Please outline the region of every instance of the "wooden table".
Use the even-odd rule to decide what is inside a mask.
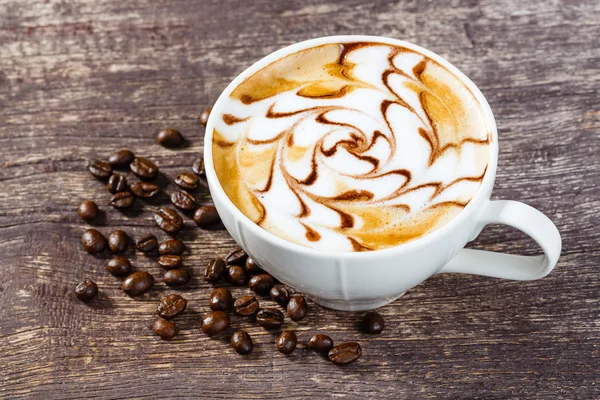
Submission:
[[[492,0],[436,1],[232,1],[0,0],[0,398],[72,399],[77,398],[231,398],[556,399],[592,399],[600,397],[600,228],[598,179],[600,175],[600,4],[597,0],[553,1]],[[168,179],[188,168],[203,149],[203,129],[198,123],[199,112],[212,103],[230,80],[255,60],[287,44],[320,35],[363,33],[406,39],[444,55],[478,84],[496,114],[502,148],[494,197],[516,199],[538,208],[554,220],[563,235],[563,254],[555,271],[544,280],[517,282],[462,275],[442,275],[432,278],[381,311],[388,326],[382,335],[366,337],[356,328],[362,314],[330,311],[310,303],[310,316],[300,324],[286,323],[303,341],[316,332],[328,332],[335,341],[359,340],[365,353],[358,363],[342,369],[302,348],[289,357],[274,351],[274,336],[237,317],[232,324],[248,330],[258,345],[247,358],[235,354],[227,344],[228,334],[211,340],[200,332],[200,315],[207,310],[208,284],[199,278],[208,259],[225,254],[234,243],[226,232],[195,229],[188,218],[182,238],[190,248],[184,259],[197,277],[182,292],[191,305],[179,320],[181,334],[171,341],[162,341],[150,330],[158,300],[170,291],[161,281],[147,297],[133,300],[121,293],[120,282],[105,271],[103,258],[83,253],[79,236],[87,226],[74,211],[84,198],[96,198],[105,214],[97,228],[106,234],[120,227],[134,237],[148,231],[163,237],[151,218],[157,204],[138,202],[133,210],[121,213],[108,206],[109,193],[85,171],[86,159],[107,157],[114,149],[127,148],[156,160]],[[526,236],[502,226],[487,228],[473,246],[533,255],[539,251]],[[187,148],[175,152],[155,144],[155,131],[168,126],[179,128],[191,142]],[[72,295],[76,284],[87,277],[98,282],[101,297],[88,306]],[[128,252],[136,268],[162,276],[154,258]],[[211,201],[207,193],[198,194],[200,201]]]

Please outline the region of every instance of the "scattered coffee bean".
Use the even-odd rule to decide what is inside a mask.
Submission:
[[[159,255],[180,255],[184,252],[185,247],[184,243],[180,240],[176,239],[169,239],[160,244],[159,249]]]
[[[144,180],[150,180],[154,179],[157,175],[159,170],[158,166],[153,162],[145,158],[136,157],[130,165],[130,169],[139,179]]]
[[[138,296],[143,294],[147,292],[152,288],[154,284],[154,280],[153,276],[149,273],[145,271],[141,271],[130,274],[122,283],[122,288],[124,292],[130,296]]]
[[[80,300],[84,302],[90,301],[96,297],[98,293],[98,289],[96,284],[92,281],[86,280],[77,285],[75,292],[76,297]]]
[[[203,229],[208,229],[217,225],[222,222],[221,221],[220,217],[215,207],[206,205],[201,207],[196,210],[194,214],[193,219],[197,226]]]
[[[156,212],[154,217],[157,224],[162,230],[168,233],[172,234],[178,232],[183,226],[183,220],[181,216],[174,210],[169,208],[161,208]]]
[[[383,331],[384,327],[384,320],[382,315],[377,312],[371,311],[366,313],[363,319],[362,326],[363,332],[369,334],[379,334]]]
[[[183,269],[172,269],[167,271],[164,275],[163,280],[168,286],[173,287],[178,287],[182,286],[186,284],[190,281],[190,275],[188,271]]]
[[[107,270],[113,275],[119,277],[125,276],[129,274],[131,270],[131,263],[127,258],[119,256],[114,256],[113,258],[108,260],[105,265]]]
[[[278,286],[274,286],[270,291],[270,297],[272,300],[285,307],[288,304],[289,300],[289,292],[287,288],[283,286],[279,285]]]
[[[123,149],[116,152],[109,156],[108,162],[112,167],[117,168],[128,167],[130,163],[134,160],[135,156],[131,150]]]
[[[160,189],[158,185],[148,182],[137,182],[131,185],[131,190],[137,197],[144,198],[150,198],[154,196],[159,193]]]
[[[119,192],[123,192],[128,191],[127,181],[126,177],[120,174],[113,173],[109,179],[107,184],[107,188],[109,192],[115,194]]]
[[[112,174],[112,167],[106,162],[98,160],[94,160],[88,165],[88,169],[91,174],[96,178],[100,180],[107,180]]]
[[[244,316],[252,316],[258,311],[259,307],[259,302],[255,297],[251,295],[246,295],[248,296],[243,296],[236,299],[234,303],[234,309],[237,314]]]
[[[201,125],[206,125],[208,121],[212,108],[208,108],[204,109],[199,118],[199,121]]]
[[[170,270],[178,268],[181,264],[182,263],[181,256],[175,255],[161,255],[158,259],[158,264],[163,268],[167,270]]]
[[[248,257],[248,256],[244,250],[240,247],[236,247],[231,251],[227,255],[224,260],[227,265],[233,265],[231,264],[240,265],[244,265]]]
[[[227,268],[227,278],[229,282],[233,284],[238,286],[242,286],[246,284],[247,278],[244,269],[240,266],[236,265],[232,265]]]
[[[183,136],[178,130],[171,128],[166,128],[157,133],[157,142],[161,145],[168,148],[175,148],[179,147],[183,144],[184,140]]]
[[[362,350],[359,343],[353,342],[348,342],[339,345],[331,349],[328,354],[329,359],[335,364],[340,365],[344,365],[349,364],[354,362],[360,358],[362,354]]]
[[[250,275],[255,275],[264,273],[264,272],[261,268],[252,258],[248,257],[245,263],[245,268],[246,272]]]
[[[205,173],[204,160],[202,159],[198,159],[193,163],[192,167],[192,171],[199,177],[205,177]]]
[[[157,247],[158,243],[157,238],[152,234],[147,234],[139,238],[136,242],[136,249],[142,252],[149,252],[153,250]]]
[[[206,268],[204,275],[204,280],[210,283],[215,283],[221,280],[225,277],[226,269],[225,262],[221,259],[213,259]]]
[[[116,230],[111,232],[108,238],[108,244],[111,252],[116,253],[122,253],[126,251],[128,247],[128,236],[125,231],[120,230]]]
[[[278,310],[274,308],[267,308],[259,310],[256,316],[256,320],[257,324],[267,329],[276,329],[280,328],[283,324],[284,320],[284,315]]]
[[[222,311],[213,311],[204,315],[202,319],[202,330],[206,335],[211,336],[215,335],[223,331],[228,328],[230,323],[230,319],[228,314]]]
[[[301,320],[307,315],[308,311],[308,306],[305,299],[303,295],[297,294],[291,295],[287,307],[287,311],[288,315],[292,320],[296,322]]]
[[[88,229],[83,233],[81,241],[84,248],[88,253],[92,254],[96,254],[101,252],[105,249],[107,242],[105,237],[98,231],[94,229]]]
[[[319,353],[325,353],[330,351],[333,347],[333,340],[329,336],[322,334],[317,334],[309,339],[307,346],[309,349]]]
[[[170,319],[174,318],[178,315],[184,311],[187,305],[187,300],[181,296],[177,294],[171,294],[162,299],[158,307],[157,312],[159,316],[166,319]]]
[[[188,172],[181,172],[176,176],[175,181],[176,185],[177,185],[183,189],[188,190],[192,190],[197,188],[199,184],[199,178],[195,174]]]
[[[177,191],[172,193],[171,197],[171,201],[173,205],[180,209],[188,211],[194,209],[196,204],[195,205],[195,200],[193,196],[187,192],[183,191]]]
[[[84,220],[89,221],[93,220],[97,217],[98,211],[98,207],[95,202],[89,200],[85,200],[78,206],[78,215]]]
[[[239,330],[235,332],[230,339],[230,343],[232,347],[238,354],[243,355],[249,354],[253,348],[253,343],[251,338],[247,332]]]
[[[249,288],[255,292],[261,295],[265,295],[269,293],[274,284],[274,278],[268,274],[264,273],[265,274],[254,275],[250,280],[248,284]]]
[[[297,335],[292,331],[284,330],[278,337],[276,341],[276,347],[278,351],[284,354],[290,354],[296,349],[297,343]]]
[[[132,193],[127,191],[128,192],[120,192],[113,195],[110,202],[113,207],[120,209],[124,209],[129,207],[133,204],[134,198],[134,197]]]
[[[178,333],[178,329],[175,323],[162,318],[158,318],[154,323],[152,328],[155,333],[163,339],[170,339],[174,337]]]
[[[211,310],[216,311],[220,310],[223,311],[229,311],[233,304],[233,299],[231,293],[229,289],[224,287],[221,287],[214,289],[209,298],[209,306]]]

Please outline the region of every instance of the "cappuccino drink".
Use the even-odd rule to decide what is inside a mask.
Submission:
[[[486,124],[482,107],[468,87],[450,70],[423,54],[407,48],[372,42],[334,43],[310,48],[285,56],[248,77],[235,88],[215,117],[212,145],[214,167],[221,186],[234,205],[251,220],[266,230],[288,241],[313,248],[331,251],[369,251],[396,246],[421,237],[439,228],[457,216],[476,193],[486,172],[490,149],[490,129]]]

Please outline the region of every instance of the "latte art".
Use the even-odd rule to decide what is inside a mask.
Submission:
[[[265,67],[243,81],[231,94],[216,119],[212,145],[214,165],[220,184],[235,206],[261,227],[289,241],[315,248],[337,251],[366,251],[395,246],[422,236],[438,228],[458,214],[474,196],[485,174],[489,156],[489,135],[480,104],[471,92],[451,71],[424,55],[405,48],[377,43],[346,43],[318,46],[289,55]]]

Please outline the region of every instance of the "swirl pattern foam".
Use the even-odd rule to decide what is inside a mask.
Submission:
[[[489,157],[489,135],[480,104],[466,86],[449,70],[424,55],[405,48],[375,43],[344,43],[314,47],[287,56],[265,67],[245,80],[232,92],[217,119],[213,133],[213,161],[218,178],[227,195],[242,212],[261,227],[287,240],[310,247],[338,251],[366,251],[395,246],[426,234],[438,228],[458,214],[474,196],[485,174]]]

